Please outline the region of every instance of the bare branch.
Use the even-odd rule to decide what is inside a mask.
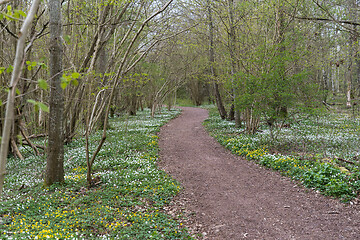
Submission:
[[[0,0],[0,5],[5,4],[6,4],[12,1],[13,0]]]
[[[337,22],[339,23],[352,25],[356,26],[360,26],[360,23],[347,20],[336,20],[336,21],[332,19],[324,18],[312,17],[308,17],[294,16],[294,18],[304,20],[316,21],[333,22]]]
[[[19,38],[6,26],[8,25],[6,25],[1,21],[0,20],[0,25],[13,37],[17,39]]]
[[[316,0],[313,0],[313,1],[321,10],[327,14],[332,21],[336,23],[342,27],[346,29],[351,33],[357,35],[358,35],[358,32],[356,31],[355,30],[343,25],[343,22],[342,22],[338,20],[326,9]],[[350,20],[349,22],[351,22]]]

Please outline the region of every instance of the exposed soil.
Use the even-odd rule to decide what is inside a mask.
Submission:
[[[183,185],[184,191],[175,199],[174,204],[168,211],[173,212],[179,209],[194,213],[187,224],[192,230],[203,233],[204,239],[326,239],[360,239],[360,207],[347,205],[321,195],[312,190],[308,190],[275,172],[263,168],[232,154],[207,134],[202,125],[203,120],[209,115],[205,109],[183,107],[183,114],[163,127],[160,133],[160,166]]]

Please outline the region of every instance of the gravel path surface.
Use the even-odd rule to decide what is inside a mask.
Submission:
[[[183,114],[163,127],[160,132],[160,166],[183,185],[184,190],[176,200],[174,208],[178,207],[195,213],[192,221],[187,224],[191,227],[197,226],[199,231],[205,235],[204,239],[318,239],[360,239],[360,206],[349,206],[302,187],[277,173],[263,168],[232,154],[207,134],[202,125],[203,120],[207,118],[208,112],[203,109],[183,107]]]

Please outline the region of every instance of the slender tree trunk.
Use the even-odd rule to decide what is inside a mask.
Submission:
[[[114,98],[115,91],[124,74],[124,67],[127,59],[128,59],[130,52],[141,33],[144,29],[148,22],[149,22],[155,17],[159,14],[166,10],[166,9],[174,0],[169,0],[163,7],[153,14],[146,19],[141,25],[136,33],[131,40],[122,58],[115,77],[114,77],[107,103],[106,102],[105,109],[105,116],[102,136],[95,151],[93,153],[90,159],[88,144],[88,139],[89,129],[86,129],[86,149],[87,171],[87,179],[89,186],[91,186],[92,180],[92,167],[97,155],[101,149],[107,137],[107,126],[109,118],[110,108],[111,110],[111,104]],[[133,63],[133,66],[137,64],[138,60]],[[140,60],[145,55],[141,55]]]
[[[346,75],[346,82],[347,86],[346,93],[346,107],[349,108],[351,107],[351,96],[353,85],[353,80],[355,76],[355,72],[356,64],[355,58],[358,54],[357,47],[358,34],[356,30],[357,30],[355,25],[351,25],[353,26],[349,26],[352,28],[353,32],[350,33],[349,42],[349,50],[348,71]],[[357,18],[357,12],[356,6],[357,8],[356,0],[349,0],[348,3],[348,7],[351,20],[356,20]]]
[[[2,195],[3,187],[6,171],[6,164],[9,145],[10,139],[10,133],[11,129],[14,119],[14,106],[16,91],[16,86],[21,74],[21,69],[24,63],[24,51],[26,38],[32,22],[34,18],[41,0],[34,0],[19,33],[19,38],[17,42],[16,53],[14,61],[14,67],[11,78],[7,100],[5,116],[3,127],[1,143],[0,156],[0,198]]]
[[[237,67],[238,65],[237,60],[235,55],[236,49],[236,33],[235,29],[234,12],[234,0],[228,0],[229,23],[229,48],[231,60],[231,73],[233,77],[237,72]],[[236,96],[237,96],[235,83],[234,82],[234,77],[232,81],[233,89],[233,105],[234,113],[235,127],[240,127],[241,125],[240,111],[236,108]]]
[[[279,47],[278,53],[280,58],[278,62],[278,72],[281,79],[282,85],[286,80],[285,59],[285,51],[286,49],[284,43],[285,45],[285,11],[284,6],[282,1],[279,1],[279,3],[277,15],[277,43]],[[279,102],[280,100],[280,105],[276,104],[275,109],[274,109],[277,115],[276,117],[278,117],[283,118],[287,116],[287,109],[286,102],[280,97],[276,94],[274,99],[278,99]]]
[[[215,95],[216,102],[218,110],[222,119],[226,119],[227,115],[226,111],[223,104],[219,89],[219,86],[216,80],[216,72],[214,67],[215,63],[214,39],[214,30],[212,12],[211,1],[207,0],[208,14],[209,34],[209,54],[210,68],[211,74],[214,79],[213,80]]]
[[[64,173],[63,162],[64,156],[63,123],[64,101],[63,90],[60,85],[62,73],[62,59],[63,49],[61,41],[62,30],[61,13],[61,1],[55,0],[49,0],[48,4],[50,16],[50,65],[49,63],[51,81],[50,88],[50,105],[48,137],[48,151],[46,171],[45,181],[45,185],[49,186],[56,182],[64,182]]]

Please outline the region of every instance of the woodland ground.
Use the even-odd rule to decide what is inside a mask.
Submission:
[[[25,157],[24,161],[10,157],[7,168],[8,172],[6,177],[4,197],[0,203],[0,239],[100,239],[192,239],[186,230],[177,220],[178,216],[173,217],[166,213],[167,205],[173,197],[181,190],[181,186],[163,171],[159,170],[156,164],[158,160],[158,138],[156,134],[160,127],[180,112],[176,110],[168,111],[164,109],[153,118],[150,117],[150,110],[138,111],[137,116],[127,116],[111,119],[106,143],[99,153],[94,165],[94,175],[100,180],[94,188],[87,188],[86,177],[85,142],[81,136],[65,147],[65,183],[47,188],[43,188],[43,174],[45,166],[45,154],[36,156],[26,147],[20,148]],[[90,150],[94,151],[102,134],[100,130],[90,137]]]
[[[234,155],[222,146],[205,131],[202,123],[208,116],[207,110],[196,108],[183,107],[183,112],[181,116],[173,120],[162,128],[159,136],[160,156],[162,168],[177,179],[183,186],[184,190],[177,198],[172,207],[172,211],[185,208],[190,212],[196,213],[188,224],[193,231],[202,233],[204,239],[359,239],[360,233],[360,208],[356,204],[350,205],[320,194],[321,190],[317,191],[305,188],[298,182],[293,181],[279,173],[272,171],[242,157]],[[289,164],[293,167],[286,171],[293,173],[296,168],[298,172],[303,169],[321,169],[313,171],[315,175],[309,175],[312,179],[320,178],[325,185],[327,178],[332,183],[331,176],[346,178],[346,174],[326,163],[320,163],[309,166],[305,165],[299,167],[294,159],[286,160],[272,158],[274,163]],[[244,154],[253,160],[265,156],[273,155],[253,150],[232,144],[231,148],[238,154]],[[344,189],[344,181],[335,179],[335,189]],[[340,190],[340,194],[356,194],[358,193]],[[229,137],[226,142],[237,142],[235,138]],[[329,185],[324,190],[334,189],[333,185]],[[271,167],[268,159],[263,165]],[[349,184],[351,191],[358,187]],[[330,177],[326,176],[330,172]]]
[[[357,198],[359,192],[358,165],[335,162],[321,162],[325,157],[321,153],[353,161],[357,160],[360,124],[347,118],[320,120],[311,127],[311,121],[302,120],[306,128],[295,126],[279,134],[268,150],[263,146],[269,142],[267,129],[262,129],[260,134],[249,136],[240,133],[242,129],[235,129],[232,122],[223,121],[213,114],[206,121],[206,127],[214,138],[210,137],[201,122],[209,116],[206,110],[195,108],[183,108],[183,114],[163,127],[158,137],[156,133],[164,123],[177,115],[180,111],[165,111],[151,119],[149,110],[138,112],[137,116],[115,118],[111,120],[111,127],[108,131],[108,138],[94,166],[94,174],[101,179],[95,188],[86,188],[85,142],[81,137],[65,147],[65,185],[56,185],[47,189],[42,186],[45,155],[36,156],[26,147],[20,148],[26,159],[9,158],[4,197],[0,203],[0,239],[194,239],[301,239],[358,239],[360,214]],[[294,146],[305,145],[310,154],[286,157],[274,149],[279,149],[284,154],[289,154],[294,147],[286,148],[291,142]],[[94,150],[102,132],[97,132],[90,137],[90,150]],[[344,173],[339,169],[340,163],[350,171]],[[332,199],[321,194],[337,197]],[[159,164],[159,142],[161,147]],[[307,184],[309,190],[301,186]],[[288,177],[298,180],[292,182]],[[219,142],[232,151],[225,149]],[[261,166],[278,171],[274,172]],[[160,167],[171,174],[166,174]]]

